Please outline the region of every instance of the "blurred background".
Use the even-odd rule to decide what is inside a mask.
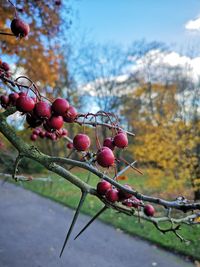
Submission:
[[[144,176],[139,176],[132,172],[126,173],[121,182],[129,183],[142,192],[173,199],[178,195],[183,195],[191,199],[200,200],[200,64],[200,2],[196,0],[140,1],[103,0],[99,1],[85,0],[13,1],[17,8],[19,16],[29,24],[31,29],[28,39],[18,40],[9,36],[0,35],[0,59],[9,63],[15,76],[26,75],[35,81],[39,87],[41,93],[51,99],[58,96],[67,98],[81,112],[95,112],[102,110],[109,112],[113,112],[119,116],[121,125],[128,131],[135,133],[135,137],[129,138],[129,146],[123,153],[124,158],[129,161],[137,160],[139,168],[144,172]],[[75,200],[69,201],[69,190],[56,181],[52,186],[37,184],[23,185],[40,193],[72,206]],[[16,153],[5,138],[0,134],[0,172],[11,173]],[[67,156],[69,152],[64,140],[57,142],[41,139],[35,143],[43,152],[53,155]],[[1,1],[0,10],[0,30],[6,32],[10,32],[10,23],[14,16],[14,10],[8,1]],[[20,167],[21,172],[38,177],[50,175],[39,165],[28,160],[23,160]],[[30,142],[30,131],[24,121],[16,115],[9,119],[11,123],[21,137]],[[134,230],[138,234],[168,247],[172,246],[170,237],[161,239],[154,231],[150,233],[136,225]],[[173,248],[195,257],[200,254],[197,238],[189,247],[174,242]],[[66,125],[70,138],[82,130],[78,125]],[[190,239],[200,230],[197,226],[194,232],[183,229]],[[99,128],[99,135],[105,138],[108,134],[108,130]],[[88,203],[90,210],[96,209],[92,199]],[[1,83],[0,92],[10,91]],[[77,169],[76,174],[85,177],[85,173]],[[89,127],[88,134],[94,136],[93,132]],[[125,222],[122,228],[127,227]],[[96,183],[95,177],[92,183]]]

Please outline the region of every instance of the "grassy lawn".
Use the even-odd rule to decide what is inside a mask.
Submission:
[[[143,221],[139,223],[137,218],[128,216],[121,214],[116,214],[116,212],[112,210],[108,210],[100,216],[101,220],[123,230],[124,231],[130,234],[139,236],[143,238],[151,241],[161,246],[166,248],[189,256],[195,259],[200,259],[200,225],[191,227],[183,226],[180,232],[184,238],[190,241],[189,243],[183,243],[176,237],[171,233],[163,234],[156,230],[152,224]],[[75,187],[69,183],[65,180],[55,175],[50,174],[53,182],[52,183],[48,182],[45,183],[40,181],[35,180],[31,182],[20,182],[23,187],[30,190],[68,206],[74,208],[76,207],[80,196],[80,191]],[[102,208],[102,203],[92,196],[88,196],[87,200],[82,209],[82,212],[86,214],[93,215]],[[134,188],[144,193],[144,185],[146,177],[142,176],[131,175],[131,178],[129,178],[128,183],[134,185]],[[87,172],[80,170],[75,170],[74,173],[82,179],[85,180],[87,179]],[[90,184],[95,186],[99,180],[95,176],[91,175]],[[87,231],[82,234],[87,234]],[[40,174],[39,177],[43,177]],[[46,178],[49,175],[45,175]]]

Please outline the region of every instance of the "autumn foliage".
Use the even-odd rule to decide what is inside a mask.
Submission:
[[[143,166],[149,178],[147,183],[149,188],[155,191],[160,191],[166,195],[180,194],[184,190],[190,197],[193,192],[195,198],[199,199],[200,181],[200,169],[199,165],[200,157],[199,149],[200,139],[200,121],[195,117],[196,112],[195,105],[189,102],[185,107],[178,97],[178,84],[167,85],[159,84],[145,84],[134,91],[133,97],[136,103],[140,103],[132,113],[133,118],[132,125],[137,133],[135,141],[130,150]],[[193,113],[189,118],[188,108]]]

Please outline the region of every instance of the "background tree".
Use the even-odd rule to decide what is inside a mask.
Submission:
[[[150,177],[149,184],[152,188],[161,187],[166,187],[165,194],[170,193],[171,194],[179,192],[185,188],[189,189],[188,184],[192,186],[195,198],[199,199],[199,135],[200,131],[199,126],[199,111],[198,107],[199,91],[199,86],[198,81],[193,81],[190,75],[187,76],[188,68],[171,67],[163,64],[162,59],[158,62],[160,51],[153,51],[143,59],[143,55],[141,60],[143,64],[137,72],[137,79],[138,83],[128,95],[127,101],[123,111],[124,116],[127,117],[130,130],[135,130],[136,136],[134,144],[131,150],[135,157],[140,159]]]
[[[36,81],[40,81],[41,85],[55,86],[55,83],[58,79],[60,58],[62,58],[58,44],[58,40],[59,34],[62,34],[62,38],[65,39],[65,35],[62,30],[64,27],[65,31],[69,28],[71,21],[71,9],[67,2],[63,0],[62,7],[63,13],[60,12],[61,5],[56,5],[56,1],[52,0],[47,2],[43,1],[15,1],[16,11],[9,1],[2,1],[0,8],[0,31],[7,33],[11,33],[10,28],[10,24],[15,15],[15,10],[18,16],[29,24],[31,30],[27,39],[20,43],[14,36],[0,35],[0,45],[1,53],[6,60],[5,56],[10,56],[14,65],[14,72],[26,73],[28,76]],[[64,18],[61,14],[68,14]],[[40,71],[37,71],[39,67]]]

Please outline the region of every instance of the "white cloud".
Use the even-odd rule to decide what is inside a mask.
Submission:
[[[193,31],[200,31],[200,17],[198,18],[193,20],[189,20],[185,25],[185,29]]]
[[[182,70],[183,74],[189,78],[194,81],[198,81],[200,77],[200,57],[190,58],[192,57],[185,56],[173,51],[169,52],[164,52],[157,49],[156,50],[152,50],[136,61],[134,65],[130,68],[129,72],[132,73],[136,71],[138,71],[144,74],[147,73],[147,67],[148,69],[148,76],[150,73],[150,80],[151,78],[151,73],[153,78],[154,74],[158,77],[163,72],[165,67],[180,68],[178,69]]]
[[[105,90],[105,95],[107,90],[107,86],[111,82],[116,81],[116,89],[115,93],[119,95],[122,93],[125,94],[133,87],[124,86],[124,84],[129,77],[136,73],[140,76],[146,80],[152,80],[150,81],[159,80],[166,79],[166,75],[170,75],[169,73],[169,69],[178,69],[175,75],[182,75],[194,82],[199,82],[200,76],[200,57],[193,58],[188,56],[182,55],[177,52],[173,51],[162,51],[158,49],[153,49],[138,59],[134,57],[129,56],[129,60],[134,63],[126,69],[126,73],[118,76],[112,77],[100,78],[86,84],[82,86],[82,90],[83,94],[88,93],[92,96],[96,96],[97,92],[96,91],[97,88],[101,88],[101,90]],[[119,90],[122,88],[124,90]]]

